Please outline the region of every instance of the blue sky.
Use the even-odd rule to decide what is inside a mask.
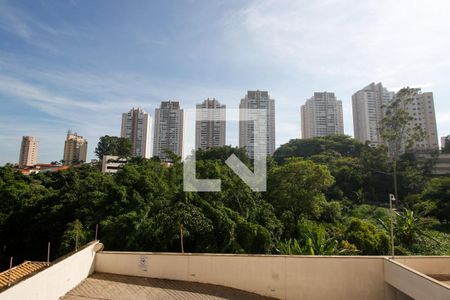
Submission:
[[[267,90],[276,101],[276,123],[277,145],[300,136],[300,105],[316,91],[332,91],[343,101],[345,133],[352,135],[351,94],[372,82],[381,82],[393,91],[405,86],[419,87],[434,94],[440,137],[450,133],[450,20],[447,16],[450,6],[446,0],[310,1],[261,0],[257,1],[83,1],[79,0],[65,1],[0,1],[0,164],[17,161],[21,135],[34,135],[40,140],[39,162],[61,160],[66,131],[71,128],[89,140],[89,159],[94,158],[93,151],[100,135],[120,135],[121,113],[138,106],[153,114],[160,101],[170,99],[180,100],[184,108],[191,108],[208,97],[214,97],[234,109],[248,89]],[[230,127],[228,143],[236,144],[235,127]]]

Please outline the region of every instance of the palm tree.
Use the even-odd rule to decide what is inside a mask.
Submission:
[[[338,241],[333,237],[327,237],[326,231],[321,229],[312,232],[310,231],[305,238],[302,246],[297,239],[290,239],[280,243],[279,249],[278,249],[281,254],[288,255],[329,255],[344,254],[355,253],[357,252],[356,248],[354,249],[348,246],[339,245]]]
[[[425,212],[415,214],[414,211],[405,208],[402,212],[396,212],[395,225],[395,239],[402,245],[410,249],[414,243],[420,242],[424,242],[426,237],[427,238],[439,243],[438,241],[428,234],[427,235],[426,229],[434,222],[429,219],[424,217]],[[390,226],[384,222],[380,218],[378,220],[385,230],[390,231]]]

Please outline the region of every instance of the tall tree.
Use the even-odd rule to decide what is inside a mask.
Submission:
[[[392,161],[393,166],[394,188],[394,192],[397,199],[398,199],[397,177],[397,164],[400,157],[405,151],[414,147],[417,142],[423,140],[425,137],[425,131],[418,125],[413,125],[412,121],[415,120],[406,109],[407,105],[412,102],[417,91],[417,89],[406,87],[397,92],[394,98],[386,108],[385,106],[385,115],[381,123],[380,131],[382,139],[387,146],[389,155]]]
[[[268,202],[272,204],[280,215],[287,211],[291,211],[296,219],[302,216],[314,219],[318,219],[321,215],[326,205],[326,199],[323,192],[334,183],[334,179],[326,166],[320,165],[308,160],[304,160],[300,158],[294,158],[287,161],[284,165],[273,168],[270,172],[268,178],[268,190],[266,195]]]
[[[62,234],[61,248],[62,254],[75,250],[76,251],[81,246],[88,242],[88,237],[89,233],[84,227],[80,220],[76,219],[76,220],[68,224],[66,231]]]
[[[130,157],[132,154],[132,143],[130,139],[120,137],[112,136],[105,135],[105,136],[100,137],[99,141],[95,150],[95,153],[100,160],[102,159],[104,155],[113,155],[123,157]]]

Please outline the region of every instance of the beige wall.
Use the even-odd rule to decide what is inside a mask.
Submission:
[[[269,256],[249,255],[171,254],[101,252],[97,254],[95,270],[101,272],[139,276],[209,283],[231,287],[281,299],[386,299],[386,293],[392,293],[392,289],[388,289],[383,278],[383,257],[315,257],[293,256]]]
[[[420,299],[450,299],[450,287],[423,274],[450,274],[450,257],[398,257],[394,262],[384,257],[320,256],[285,256],[255,255],[151,253],[129,252],[95,252],[103,246],[97,242],[93,242],[84,248],[31,277],[16,284],[0,293],[0,299],[40,300],[57,299],[68,292],[94,271],[127,275],[208,283],[231,287],[281,299],[385,299],[389,300]]]
[[[446,256],[447,257],[433,256],[408,256],[406,257],[399,257],[395,258],[395,261],[401,264],[424,274],[450,274],[450,257]]]
[[[94,248],[99,242],[93,242],[83,249],[72,255],[29,278],[19,282],[8,289],[0,293],[0,300],[56,300],[64,295],[92,273],[94,269],[94,261],[95,255]]]
[[[406,258],[404,259],[396,259],[396,261],[386,260],[384,262],[384,279],[387,283],[411,297],[411,298],[419,300],[446,300],[450,299],[450,288],[442,283],[439,282],[420,273],[416,270],[400,264],[398,261],[404,260],[409,262],[411,264],[421,267],[425,270],[438,271],[436,272],[445,271],[445,268],[441,268],[436,264],[440,260],[414,258],[410,259]],[[449,274],[447,273],[427,273],[430,274]],[[427,260],[431,265],[427,266]],[[447,272],[449,271],[447,267]]]

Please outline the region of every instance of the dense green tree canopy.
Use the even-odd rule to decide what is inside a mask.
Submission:
[[[289,160],[283,165],[274,167],[269,174],[269,181],[268,191],[266,197],[269,203],[273,205],[278,213],[282,214],[286,211],[291,211],[297,219],[303,216],[317,219],[321,217],[326,201],[324,191],[333,184],[334,180],[326,166],[316,164],[312,161],[295,158]]]
[[[250,160],[244,148],[225,146],[223,147],[218,147],[205,150],[200,149],[196,151],[196,158],[199,160],[218,160],[224,163],[232,154],[236,155],[245,165],[250,165]]]
[[[95,153],[101,161],[104,155],[111,155],[123,157],[130,157],[132,154],[132,143],[130,139],[119,137],[106,135],[101,137],[95,150]]]
[[[376,228],[376,226],[368,222],[358,219],[356,219],[351,221],[346,231],[346,238],[349,242],[353,244],[360,250],[362,254],[373,255],[388,254],[389,246],[389,240],[387,235]]]
[[[280,147],[275,154],[275,160],[268,159],[267,192],[254,192],[223,162],[233,153],[251,167],[252,163],[243,150],[227,147],[197,152],[197,178],[221,179],[222,192],[183,192],[183,162],[176,157],[170,165],[155,159],[133,159],[115,174],[102,174],[97,166],[88,164],[53,173],[40,173],[25,177],[12,164],[0,168],[0,266],[5,268],[11,255],[17,264],[24,260],[46,260],[47,242],[51,242],[52,259],[75,249],[79,245],[94,238],[97,223],[99,228],[99,239],[111,250],[158,251],[181,251],[181,233],[185,252],[264,253],[293,253],[309,255],[327,254],[388,254],[389,240],[384,224],[388,221],[388,194],[392,192],[392,170],[385,148],[374,149],[342,135],[301,141],[294,140]],[[449,199],[450,177],[431,178],[414,158],[405,156],[399,159],[399,192],[402,198],[397,205],[407,207],[412,213],[398,215],[398,224],[402,226],[397,232],[398,247],[406,254],[450,254]],[[104,154],[112,139],[103,137],[99,145]]]
[[[281,163],[292,157],[301,157],[306,158],[326,152],[335,152],[343,156],[359,156],[359,154],[364,145],[349,136],[341,135],[334,135],[336,136],[321,137],[309,139],[294,139],[283,145],[278,148],[273,155],[276,162]]]
[[[435,216],[440,220],[444,222],[450,222],[450,177],[442,177],[440,178],[434,178],[430,181],[428,183],[422,193],[421,197],[422,199],[434,202],[435,206],[431,213]]]

